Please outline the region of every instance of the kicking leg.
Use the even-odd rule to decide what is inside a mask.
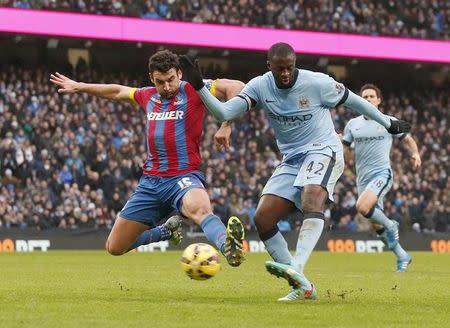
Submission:
[[[193,188],[186,192],[182,199],[181,211],[183,215],[189,218],[199,225],[200,225],[205,234],[206,238],[211,242],[215,244],[217,248],[222,252],[231,266],[239,266],[244,260],[244,255],[242,250],[243,240],[245,236],[243,225],[237,217],[231,217],[226,228],[219,217],[213,214],[209,197],[205,190],[200,188]]]

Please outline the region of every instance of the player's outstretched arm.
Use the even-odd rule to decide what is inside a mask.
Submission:
[[[234,97],[226,102],[223,103],[211,94],[211,93],[204,85],[203,78],[198,67],[198,62],[193,60],[187,56],[180,56],[180,63],[182,67],[183,74],[187,77],[187,81],[196,89],[203,102],[207,108],[216,119],[222,122],[235,119],[243,115],[249,108],[249,102],[243,98],[238,97]]]
[[[411,158],[413,162],[413,167],[414,169],[418,169],[421,165],[421,158],[420,153],[419,153],[417,144],[413,138],[409,135],[408,134],[405,138],[404,136],[403,142],[406,146],[411,155]]]
[[[411,126],[408,122],[401,120],[393,120],[379,111],[377,108],[361,97],[355,94],[349,90],[348,96],[343,104],[348,107],[353,109],[362,114],[374,120],[382,125],[387,129],[389,133],[394,134],[405,133],[410,131]]]
[[[50,75],[50,81],[59,87],[58,92],[66,94],[81,93],[87,93],[94,96],[98,96],[104,98],[116,101],[132,102],[130,97],[130,93],[134,90],[133,88],[116,84],[92,84],[80,82],[75,81],[57,72]]]

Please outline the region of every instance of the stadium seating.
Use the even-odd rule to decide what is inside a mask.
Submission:
[[[310,0],[299,1],[289,0],[266,1],[248,0],[207,0],[203,1],[157,0],[143,0],[129,1],[123,0],[105,1],[83,0],[79,1],[71,0],[62,1],[42,0],[5,0],[0,2],[0,6],[5,6],[28,9],[38,9],[116,15],[132,16],[153,19],[165,19],[181,21],[191,21],[201,23],[210,23],[265,27],[271,28],[336,32],[375,35],[399,36],[409,38],[450,39],[450,9],[448,1],[424,1],[420,0],[392,1],[385,0],[381,1],[364,0],[348,1],[339,0],[335,1],[329,0],[314,1]]]
[[[60,96],[48,82],[50,72],[43,69],[27,70],[14,65],[1,70],[0,80],[0,225],[3,229],[10,227],[35,227],[40,230],[55,227],[70,229],[103,227],[110,228],[117,213],[136,186],[145,153],[143,133],[142,114],[131,107],[84,95]],[[425,231],[448,231],[450,224],[450,183],[448,165],[450,150],[450,137],[448,117],[450,103],[447,93],[429,89],[403,94],[395,94],[386,89],[383,111],[413,123],[413,136],[417,140],[423,161],[422,169],[412,171],[407,154],[399,144],[394,144],[393,153],[394,185],[386,200],[386,209],[391,218],[399,220],[403,229]],[[245,118],[234,123],[231,151],[223,153],[215,150],[211,144],[218,125],[210,115],[206,117],[202,146],[203,166],[216,213],[224,218],[234,214],[242,218],[249,230],[254,229],[253,216],[260,192],[280,159],[271,128],[261,111],[253,110]],[[354,207],[356,192],[353,167],[347,167],[335,191],[336,204],[325,213],[330,223],[338,231],[368,230],[367,222],[356,215]],[[103,81],[137,86],[137,81],[120,79],[111,75],[97,76],[84,72],[77,75],[78,80]],[[341,129],[354,113],[340,107],[332,111],[337,131]],[[281,227],[286,230],[293,229],[298,225],[299,215],[292,215]]]

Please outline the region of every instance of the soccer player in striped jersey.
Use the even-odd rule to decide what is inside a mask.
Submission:
[[[408,133],[393,134],[387,132],[385,128],[375,121],[361,115],[349,121],[345,127],[342,141],[344,145],[344,154],[348,159],[351,155],[350,145],[354,143],[354,152],[356,171],[356,180],[359,197],[356,204],[357,211],[362,215],[370,220],[378,235],[387,247],[394,252],[397,258],[397,272],[405,272],[412,259],[411,256],[403,249],[398,240],[398,223],[389,219],[383,212],[383,199],[392,186],[393,182],[393,173],[390,162],[390,152],[393,139],[399,139],[405,144],[411,154],[414,170],[421,166],[421,159],[416,142]],[[381,90],[373,84],[366,84],[361,89],[361,96],[373,105],[378,108],[382,100]]]
[[[335,130],[329,109],[342,104],[372,118],[393,134],[409,131],[410,127],[409,123],[398,120],[392,120],[378,111],[375,107],[327,75],[321,73],[295,68],[296,56],[293,48],[287,43],[278,43],[271,46],[268,52],[268,67],[270,71],[249,81],[240,94],[223,103],[214,98],[204,85],[200,72],[193,61],[187,56],[180,57],[184,72],[189,71],[189,81],[197,91],[209,111],[220,121],[226,121],[238,118],[253,107],[259,107],[263,109],[275,134],[280,151],[283,155],[283,161],[277,168],[265,186],[255,214],[255,221],[260,237],[274,261],[266,261],[266,269],[272,274],[285,278],[293,288],[287,295],[278,301],[294,301],[302,299],[314,299],[317,294],[316,287],[304,276],[304,268],[323,230],[325,203],[333,200],[334,187],[344,168],[343,155],[343,147]],[[304,220],[299,234],[295,257],[291,255],[284,238],[278,230],[277,222],[296,209],[303,210]]]
[[[116,101],[127,102],[140,107],[144,112],[146,130],[147,158],[143,167],[143,174],[137,188],[117,217],[106,243],[106,250],[113,255],[121,255],[139,246],[158,241],[172,239],[175,243],[181,240],[181,223],[178,216],[172,217],[163,225],[156,226],[157,222],[169,215],[174,209],[201,226],[208,240],[213,243],[225,256],[230,265],[239,266],[243,260],[242,244],[244,237],[244,229],[238,218],[232,216],[228,221],[228,227],[224,225],[219,217],[213,214],[210,200],[204,186],[204,175],[199,170],[201,160],[199,148],[201,140],[205,108],[200,98],[193,87],[182,79],[182,72],[177,55],[167,50],[156,52],[149,60],[149,76],[155,87],[136,88],[114,84],[91,84],[74,81],[59,73],[52,74],[49,80],[59,87],[58,92],[67,94],[76,93],[85,93]],[[205,81],[209,91],[226,100],[239,93],[243,87],[243,82],[230,80]]]

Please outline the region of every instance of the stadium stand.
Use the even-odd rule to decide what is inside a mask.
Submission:
[[[130,16],[154,19],[163,19],[204,23],[225,24],[283,29],[322,31],[331,32],[394,36],[409,38],[421,38],[450,40],[450,5],[448,1],[433,0],[429,1],[417,0],[394,1],[386,0],[379,1],[363,0],[344,1],[338,0],[279,0],[275,1],[243,0],[191,0],[187,1],[173,0],[115,0],[111,1],[101,0],[67,0],[63,1],[47,0],[0,0],[0,6],[28,9],[36,9]]]
[[[3,229],[11,227],[35,227],[40,230],[55,227],[67,229],[112,227],[115,216],[132,190],[136,187],[145,153],[143,134],[142,114],[131,107],[83,95],[60,96],[48,81],[50,72],[44,68],[30,70],[17,66],[8,66],[0,72],[0,225]],[[415,172],[410,167],[407,154],[398,143],[393,146],[394,185],[386,200],[386,209],[391,218],[400,221],[403,229],[427,232],[438,231],[450,231],[450,186],[449,171],[450,137],[448,117],[450,103],[447,92],[421,89],[402,94],[385,91],[383,111],[414,123],[413,134],[418,143],[423,162],[422,168]],[[206,116],[202,146],[203,166],[216,213],[224,218],[234,214],[242,218],[248,230],[254,230],[253,217],[260,191],[280,159],[271,128],[261,111],[253,110],[244,118],[234,123],[232,138],[232,149],[228,152],[218,152],[211,144],[218,125],[210,115]],[[327,211],[326,215],[333,229],[347,231],[364,231],[369,229],[367,220],[355,215],[356,192],[353,168],[348,166],[335,190],[336,204]],[[94,73],[82,68],[75,77],[80,80],[139,85],[137,81],[117,75]],[[332,111],[337,130],[342,130],[346,122],[355,114],[340,107]],[[299,223],[299,215],[294,215],[279,224],[282,230],[294,229]]]

